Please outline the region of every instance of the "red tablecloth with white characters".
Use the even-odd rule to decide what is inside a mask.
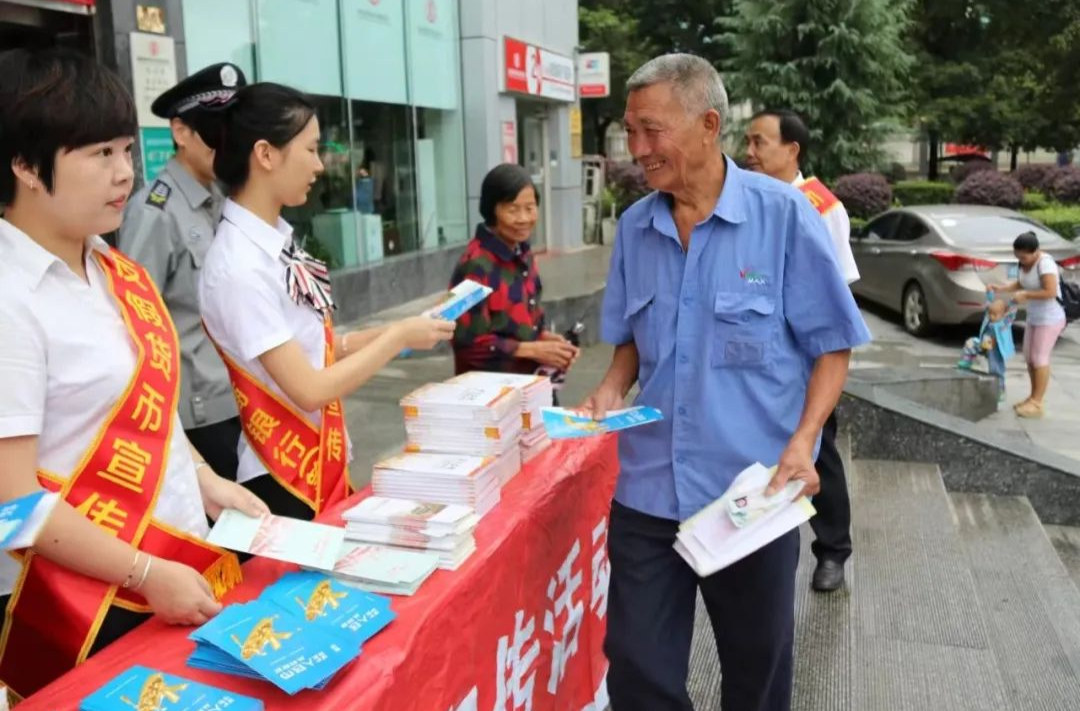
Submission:
[[[393,597],[397,620],[365,645],[361,656],[322,692],[306,691],[291,698],[268,683],[190,669],[184,664],[194,645],[186,638],[189,631],[152,620],[17,706],[20,711],[75,711],[83,698],[128,667],[139,664],[262,699],[267,709],[398,711],[603,711],[608,701],[604,681],[607,665],[602,649],[606,618],[608,567],[606,547],[609,509],[618,468],[615,436],[558,442],[529,464],[503,489],[501,503],[483,519],[476,532],[478,550],[457,572],[437,571],[413,597]],[[293,566],[257,559],[245,565],[245,583],[230,594],[226,602],[248,601]],[[371,494],[367,490],[352,497],[346,507]],[[340,523],[340,508],[323,519]]]

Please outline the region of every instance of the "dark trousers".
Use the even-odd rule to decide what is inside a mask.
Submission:
[[[809,520],[816,539],[810,547],[817,560],[832,560],[842,564],[852,553],[850,501],[842,459],[836,445],[837,420],[835,411],[830,415],[823,428],[819,455],[815,466],[820,478],[820,492],[812,498],[818,514]]]
[[[236,417],[211,425],[185,430],[188,439],[203,458],[218,475],[232,481],[236,481],[238,465],[238,446],[242,430],[240,419]]]
[[[796,529],[750,556],[702,580],[672,547],[678,530],[677,522],[647,515],[613,502],[608,543],[611,568],[607,632],[604,648],[610,663],[607,681],[612,711],[694,711],[686,688],[697,592],[700,588],[715,635],[721,670],[722,711],[789,711],[792,693],[795,577],[799,553],[799,535]]]

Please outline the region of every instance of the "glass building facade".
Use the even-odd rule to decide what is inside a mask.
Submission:
[[[183,0],[184,40],[188,73],[221,61],[233,61],[245,71],[250,81],[276,81],[308,93],[316,102],[322,135],[321,156],[326,169],[303,207],[288,210],[285,215],[311,252],[328,259],[335,270],[374,265],[390,257],[464,243],[470,234],[467,207],[458,0]]]

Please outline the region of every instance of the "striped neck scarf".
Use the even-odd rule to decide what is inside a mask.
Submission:
[[[291,243],[282,250],[281,259],[286,265],[286,285],[290,298],[299,305],[308,305],[324,316],[336,308],[331,295],[331,285],[327,265],[323,262],[314,258],[302,249]]]

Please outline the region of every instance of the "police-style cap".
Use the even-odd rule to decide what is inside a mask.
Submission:
[[[223,108],[229,105],[239,89],[247,84],[245,76],[239,67],[231,63],[220,63],[205,68],[189,76],[159,96],[151,105],[151,111],[157,116],[168,119],[178,116],[191,109],[198,108],[211,110]]]

